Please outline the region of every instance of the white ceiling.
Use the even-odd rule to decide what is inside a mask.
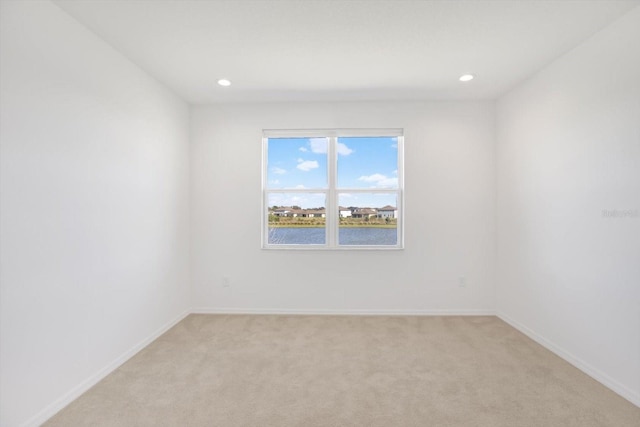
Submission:
[[[62,8],[150,74],[191,103],[287,101],[446,99],[494,99],[639,4],[638,0],[626,1],[603,0],[509,1],[331,1],[293,0],[287,1],[125,0],[53,0]],[[470,83],[459,83],[458,76],[469,71],[478,77]],[[216,80],[225,77],[234,83],[228,88],[217,86]]]

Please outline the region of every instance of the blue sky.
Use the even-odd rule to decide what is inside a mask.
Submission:
[[[397,138],[393,137],[338,138],[338,188],[351,189],[384,188],[397,189]],[[269,189],[291,189],[300,188],[311,189],[315,188],[324,189],[327,185],[327,138],[270,138],[268,144],[268,158],[267,185]],[[379,207],[396,204],[396,194],[352,194],[346,191],[340,194],[339,204],[343,206]],[[325,200],[323,196],[300,193],[295,195],[280,193],[270,195],[269,205],[287,205],[294,204],[304,207],[319,207],[318,202]]]

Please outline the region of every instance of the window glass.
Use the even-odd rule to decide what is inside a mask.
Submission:
[[[337,162],[338,179],[337,184],[338,188],[398,188],[398,137],[339,137],[338,141],[337,150],[338,155]]]
[[[395,193],[340,193],[338,197],[339,203],[339,236],[338,241],[339,245],[398,245],[398,218],[397,199]]]
[[[268,138],[267,178],[267,188],[274,189],[292,189],[327,188],[327,156],[328,138]]]
[[[326,198],[324,193],[270,193],[268,200],[268,244],[275,245],[324,245],[326,241]]]

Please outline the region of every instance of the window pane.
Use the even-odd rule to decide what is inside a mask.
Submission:
[[[295,244],[299,245],[312,244],[326,244],[326,197],[325,193],[269,193],[268,198],[268,244],[277,245],[284,245]]]
[[[327,188],[327,154],[328,138],[269,138],[267,149],[267,188],[274,189],[319,188]]]
[[[337,153],[338,161],[337,169],[338,183],[338,188],[398,188],[398,137],[340,137],[338,141]]]
[[[398,241],[397,230],[398,213],[397,206],[397,193],[339,193],[339,245],[396,245]]]

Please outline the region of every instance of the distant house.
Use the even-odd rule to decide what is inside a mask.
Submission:
[[[298,217],[307,218],[305,217],[313,218],[315,217],[320,218],[320,217],[324,218],[326,215],[325,209],[300,209],[289,207],[282,207],[270,210],[270,214],[280,217]]]
[[[282,217],[293,216],[293,209],[289,207],[280,207],[282,208],[277,208],[271,211],[272,215]]]
[[[377,210],[372,208],[357,208],[352,211],[352,217],[355,218],[369,218],[376,217],[377,213]]]
[[[325,209],[318,209],[314,210],[310,209],[308,210],[304,210],[306,216],[313,218],[324,218],[326,215]]]
[[[377,217],[380,218],[397,218],[397,208],[389,205],[377,209]]]
[[[339,207],[339,216],[343,218],[352,216],[352,212],[351,209],[344,207]]]

